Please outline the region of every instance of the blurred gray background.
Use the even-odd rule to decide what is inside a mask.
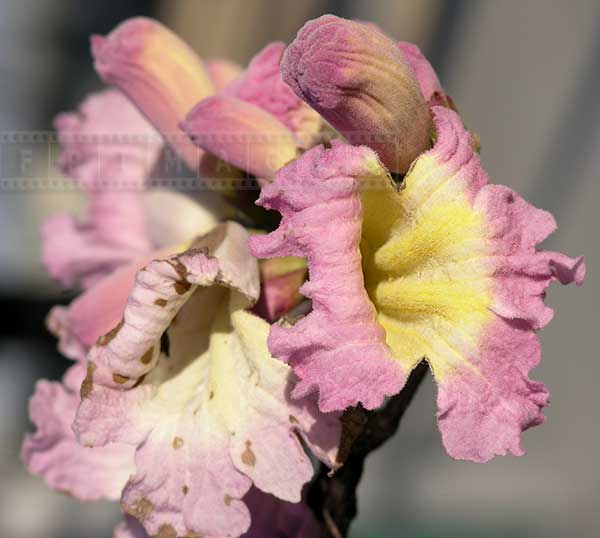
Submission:
[[[204,56],[223,56],[244,63],[269,40],[280,39],[290,42],[305,20],[327,13],[374,21],[396,38],[415,42],[426,52],[469,126],[481,135],[483,160],[493,181],[514,187],[533,203],[554,212],[560,229],[545,245],[549,248],[587,257],[588,279],[583,289],[552,288],[547,302],[557,310],[555,320],[542,334],[544,360],[533,376],[546,382],[553,394],[547,424],[523,435],[528,456],[500,458],[486,465],[455,462],[445,456],[435,422],[435,391],[431,381],[422,388],[395,439],[370,458],[360,492],[360,515],[352,530],[353,538],[488,538],[600,538],[600,447],[598,391],[599,284],[593,276],[600,261],[599,237],[600,163],[600,3],[596,0],[191,0],[137,1],[3,0],[0,4],[0,132],[49,130],[54,113],[74,107],[87,91],[99,86],[91,66],[86,36],[93,32],[105,33],[126,17],[138,14],[153,15],[170,25]],[[78,194],[41,189],[21,190],[1,188],[0,197],[0,386],[0,534],[4,538],[90,538],[110,536],[119,511],[107,502],[84,506],[46,489],[41,479],[28,476],[17,459],[23,432],[31,428],[25,410],[37,377],[59,378],[68,363],[56,354],[54,340],[44,331],[43,318],[51,304],[71,298],[47,279],[39,260],[39,226],[45,215],[82,206]],[[2,179],[20,175],[0,152]],[[50,170],[49,162],[31,162],[40,174]],[[0,148],[10,143],[4,136]]]

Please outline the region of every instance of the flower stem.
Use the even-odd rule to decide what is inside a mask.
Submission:
[[[394,435],[398,429],[401,421],[428,370],[427,363],[423,360],[411,374],[403,390],[389,400],[386,406],[380,409],[367,412],[359,406],[346,411],[342,419],[343,429],[340,456],[342,460],[339,467],[330,472],[327,467],[321,466],[319,473],[311,485],[308,494],[308,503],[319,521],[324,525],[324,538],[347,538],[349,528],[357,513],[357,489],[363,474],[364,466],[367,456]]]

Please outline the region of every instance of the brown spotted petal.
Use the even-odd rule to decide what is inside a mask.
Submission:
[[[130,474],[134,471],[134,449],[130,446],[119,442],[96,448],[87,448],[78,443],[72,430],[71,425],[80,401],[79,388],[86,374],[86,366],[84,361],[79,361],[69,368],[60,382],[41,379],[36,384],[35,391],[29,402],[30,417],[36,428],[36,432],[25,435],[21,451],[21,459],[29,472],[42,477],[50,488],[67,494],[81,501],[93,501],[101,499],[117,499]]]
[[[287,365],[273,358],[267,350],[268,323],[246,310],[259,296],[258,262],[249,254],[246,231],[236,223],[226,223],[201,239],[193,248],[181,254],[153,262],[140,271],[125,310],[123,323],[92,347],[90,359],[96,367],[86,379],[85,394],[74,425],[81,442],[94,447],[118,440],[136,447],[136,470],[123,490],[122,503],[124,510],[140,521],[150,536],[240,537],[250,526],[250,512],[242,499],[252,485],[289,502],[299,502],[303,485],[311,478],[314,469],[297,436],[302,436],[317,456],[330,465],[334,461],[339,430],[337,418],[318,414],[314,400],[290,403],[289,394],[293,374]]]

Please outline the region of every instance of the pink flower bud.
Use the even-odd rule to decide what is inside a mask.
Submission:
[[[260,179],[271,179],[275,172],[297,156],[296,143],[292,132],[274,116],[257,106],[233,97],[212,96],[199,103],[188,115],[182,127],[196,145],[241,169],[249,172]]]
[[[314,108],[352,143],[368,145],[377,152],[382,162],[393,172],[406,172],[414,159],[429,147],[432,124],[430,112],[414,75],[402,52],[394,42],[374,26],[327,15],[305,24],[283,57],[282,64],[283,78],[297,94]]]
[[[201,153],[177,127],[188,112],[197,102],[214,93],[214,87],[202,62],[189,47],[167,28],[155,21],[144,18],[133,18],[122,23],[106,37],[92,36],[92,50],[97,71],[104,81],[120,88],[139,108],[170,143],[191,168],[196,168]]]

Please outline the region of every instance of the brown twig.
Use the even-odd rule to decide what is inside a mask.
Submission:
[[[357,488],[362,476],[366,457],[396,433],[403,416],[428,370],[427,365],[423,360],[412,373],[402,391],[390,399],[384,408],[366,413],[361,407],[353,408],[345,412],[342,420],[343,426],[342,442],[340,449],[340,467],[331,472],[323,465],[311,486],[308,493],[308,503],[318,519],[323,523],[325,538],[345,538],[351,523],[357,514]]]

